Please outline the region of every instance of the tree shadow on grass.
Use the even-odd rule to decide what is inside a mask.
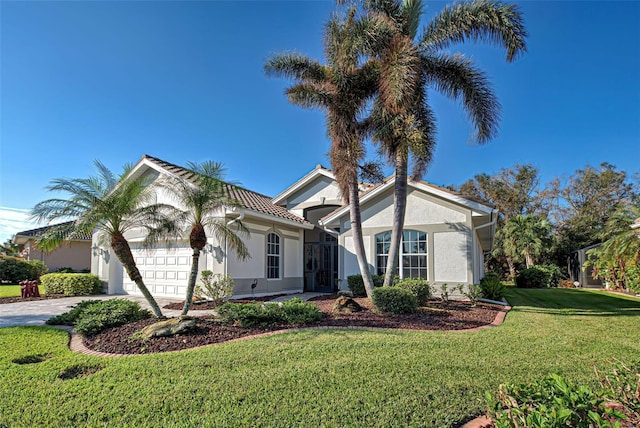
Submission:
[[[519,289],[511,288],[508,292],[507,299],[514,309],[520,312],[527,312],[544,313],[556,315],[581,316],[601,316],[605,317],[618,316],[640,316],[640,299],[618,295],[600,290],[568,289]]]

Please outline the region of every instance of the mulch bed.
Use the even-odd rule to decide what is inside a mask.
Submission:
[[[323,319],[309,326],[353,327],[422,330],[457,330],[473,328],[490,324],[503,307],[482,303],[473,308],[468,302],[451,301],[447,303],[440,301],[431,301],[427,307],[420,308],[419,312],[409,315],[390,315],[374,312],[372,303],[366,298],[354,299],[366,309],[358,313],[342,314],[333,314],[331,311],[337,295],[325,295],[310,300],[323,312]],[[213,344],[272,331],[287,329],[292,326],[274,326],[270,328],[245,328],[223,324],[208,316],[197,317],[197,328],[192,332],[165,338],[153,338],[145,340],[131,337],[145,326],[155,323],[155,319],[144,320],[118,327],[108,329],[94,336],[83,339],[85,346],[96,351],[118,354],[137,354],[175,351]]]
[[[62,294],[41,294],[41,297],[31,297],[23,298],[19,296],[11,297],[0,297],[0,304],[16,303],[21,302],[35,301],[55,299],[69,297]]]
[[[278,297],[285,296],[285,294],[278,295],[266,296],[252,298],[242,299],[233,299],[229,302],[239,303],[260,302],[266,302],[274,299]],[[206,302],[202,303],[194,303],[190,306],[189,311],[212,310],[216,308],[216,305],[212,302]],[[179,310],[183,310],[184,301],[182,302],[175,302],[167,304],[163,307],[164,309]]]

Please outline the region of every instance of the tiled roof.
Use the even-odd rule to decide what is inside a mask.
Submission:
[[[237,201],[243,207],[260,213],[274,216],[302,224],[311,225],[307,220],[289,212],[285,208],[272,203],[272,198],[250,190],[229,183],[225,183],[227,191],[231,197]],[[182,167],[145,154],[142,158],[148,160],[160,166],[166,170],[184,179],[196,184],[196,174]]]
[[[37,238],[41,236],[45,233],[52,228],[60,226],[65,226],[74,222],[70,221],[62,223],[59,224],[46,226],[34,229],[18,232],[14,235],[25,237],[32,237]],[[73,240],[84,241],[82,240],[91,241],[92,237],[90,234],[85,233],[73,238]]]

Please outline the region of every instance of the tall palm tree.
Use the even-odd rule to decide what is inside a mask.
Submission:
[[[286,93],[290,102],[305,108],[317,108],[325,111],[328,134],[331,140],[330,161],[343,198],[350,205],[350,219],[356,255],[367,293],[370,298],[373,290],[373,283],[366,258],[362,234],[359,198],[358,166],[365,154],[358,119],[368,101],[375,92],[378,65],[374,61],[370,60],[360,64],[360,56],[367,41],[365,35],[370,33],[373,28],[367,22],[356,17],[355,9],[351,7],[347,19],[341,19],[335,16],[326,24],[324,40],[326,65],[302,55],[293,53],[278,55],[268,60],[265,66],[266,75],[287,77],[295,80],[295,84],[287,89]]]
[[[137,267],[128,242],[124,235],[129,231],[137,229],[144,229],[148,232],[144,245],[151,245],[158,239],[164,229],[171,228],[171,221],[165,214],[162,206],[155,203],[155,193],[150,189],[151,179],[143,177],[128,177],[131,167],[125,166],[123,173],[117,177],[97,159],[95,163],[98,174],[87,178],[59,178],[52,180],[47,187],[49,191],[66,193],[68,198],[52,198],[36,204],[31,213],[33,218],[40,222],[49,222],[61,219],[75,219],[53,228],[39,240],[38,246],[47,251],[53,250],[66,240],[71,240],[84,234],[90,234],[97,229],[99,234],[99,241],[110,246],[124,267],[131,280],[135,283],[151,307],[155,316],[159,318],[163,316],[159,306],[147,288]]]
[[[384,284],[389,286],[395,273],[406,208],[408,171],[409,160],[412,154],[413,178],[420,178],[431,161],[435,140],[435,119],[427,99],[427,89],[434,89],[452,99],[460,100],[475,128],[473,139],[480,144],[488,142],[497,132],[500,106],[484,73],[462,54],[442,52],[451,45],[469,40],[487,42],[506,48],[508,62],[526,50],[525,38],[526,34],[522,17],[516,6],[504,4],[498,1],[463,1],[447,7],[430,21],[419,35],[418,30],[422,9],[422,0],[363,0],[364,8],[380,20],[385,20],[396,30],[391,34],[385,33],[371,53],[380,60],[379,94],[374,106],[370,123],[374,140],[395,168],[394,215],[391,242]]]
[[[238,202],[229,195],[228,188],[229,184],[224,182],[224,166],[220,163],[207,161],[200,163],[188,163],[188,169],[194,174],[190,181],[183,178],[169,180],[160,185],[168,190],[181,208],[173,207],[171,211],[178,228],[175,230],[179,233],[188,230],[190,246],[193,250],[192,263],[182,314],[186,315],[190,307],[197,279],[200,254],[207,243],[207,236],[206,231],[208,228],[220,242],[226,242],[229,248],[233,250],[241,261],[249,258],[249,252],[240,235],[249,235],[248,230],[239,222],[234,223],[237,233],[226,222],[225,213],[226,209],[238,206]]]
[[[497,238],[502,241],[502,251],[515,261],[525,261],[527,269],[531,267],[535,264],[535,260],[544,252],[545,248],[549,248],[550,242],[551,227],[549,223],[545,218],[534,215],[517,215],[509,220],[500,230]]]

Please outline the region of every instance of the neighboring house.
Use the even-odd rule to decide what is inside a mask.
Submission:
[[[26,260],[39,260],[44,262],[47,266],[50,272],[54,272],[58,269],[63,268],[70,268],[76,271],[89,271],[91,264],[91,235],[86,235],[70,241],[66,241],[56,249],[50,252],[43,251],[37,247],[38,239],[51,228],[57,225],[53,225],[30,230],[19,232],[14,236],[12,242],[19,245],[20,256]]]
[[[215,214],[229,224],[240,219],[252,234],[244,240],[252,257],[247,261],[239,261],[232,252],[227,253],[224,242],[218,242],[209,234],[208,244],[200,260],[199,270],[209,269],[216,273],[228,273],[235,279],[235,297],[309,291],[329,292],[347,288],[347,276],[360,273],[353,248],[348,206],[343,205],[335,178],[330,171],[318,166],[273,199],[234,185],[227,185],[230,193],[239,201],[241,208]],[[399,275],[403,277],[423,277],[433,284],[447,283],[451,285],[478,283],[483,276],[484,254],[492,249],[497,212],[491,205],[471,200],[427,183],[409,181],[404,240],[399,257]],[[145,249],[141,246],[144,234],[127,234],[139,269],[152,294],[159,296],[183,297],[186,289],[191,253],[187,240]],[[372,273],[383,273],[386,261],[393,215],[393,176],[378,185],[363,186],[361,197],[362,222],[366,254]],[[108,283],[108,292],[138,294],[137,289],[110,250],[98,247],[95,235],[92,272]],[[132,176],[149,175],[158,181],[180,177],[189,179],[193,174],[178,166],[146,155],[133,167]],[[160,187],[156,186],[157,201],[170,202]]]

